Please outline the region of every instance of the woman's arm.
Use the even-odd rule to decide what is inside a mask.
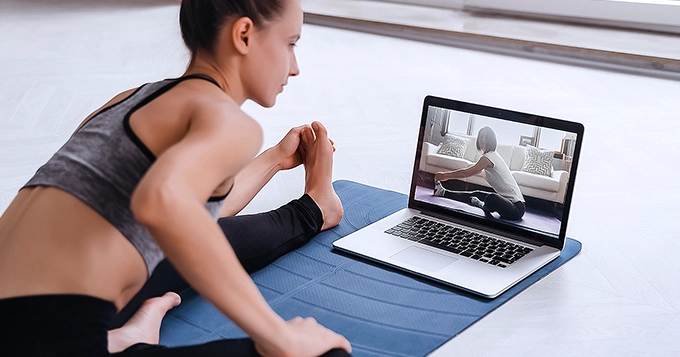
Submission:
[[[452,179],[457,179],[469,177],[474,175],[488,167],[492,167],[493,163],[486,157],[482,156],[474,165],[467,168],[460,169],[452,171],[444,172],[438,172],[435,176],[434,181],[444,181]]]
[[[161,153],[139,184],[133,195],[131,206],[136,218],[147,228],[163,251],[184,278],[203,296],[249,335],[261,350],[274,355],[319,355],[333,347],[350,347],[345,339],[315,324],[294,322],[285,322],[270,308],[240,264],[223,233],[206,209],[204,205],[215,189],[228,178],[232,177],[250,161],[261,145],[262,135],[256,123],[237,110],[227,110],[228,116],[222,110],[193,113],[187,134],[176,144]],[[306,328],[310,334],[306,339],[301,335]]]
[[[303,130],[310,130],[309,125],[302,125],[291,129],[281,141],[276,145],[266,150],[259,155],[244,168],[235,175],[234,185],[224,203],[221,213],[221,217],[231,216],[235,215],[243,209],[278,171],[290,169],[298,166],[303,163],[298,150],[300,142],[300,135]]]

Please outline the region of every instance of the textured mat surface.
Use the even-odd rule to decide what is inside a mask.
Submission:
[[[407,199],[405,195],[348,181],[335,181],[334,186],[344,205],[345,216],[339,226],[320,234],[305,246],[284,256],[269,266],[253,274],[253,279],[273,309],[285,319],[301,316],[311,316],[325,326],[347,337],[353,344],[353,356],[424,356],[576,255],[582,247],[577,240],[568,239],[565,249],[557,259],[496,299],[489,300],[345,255],[332,250],[331,242],[407,206]],[[166,315],[161,330],[161,344],[172,346],[200,343],[222,338],[244,337],[244,333],[190,288],[182,294],[183,303]]]

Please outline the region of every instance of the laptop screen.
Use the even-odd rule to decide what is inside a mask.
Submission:
[[[411,207],[445,215],[464,222],[510,234],[515,237],[562,248],[566,237],[566,225],[583,133],[583,126],[577,123],[469,103],[428,96],[424,104],[409,203]]]

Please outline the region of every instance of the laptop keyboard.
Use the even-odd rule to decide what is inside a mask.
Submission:
[[[451,252],[466,257],[503,268],[507,267],[533,250],[533,249],[508,242],[488,236],[423,218],[415,216],[385,231],[386,233]]]

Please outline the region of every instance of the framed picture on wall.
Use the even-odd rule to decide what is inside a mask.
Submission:
[[[534,146],[533,140],[534,142],[534,137],[526,136],[520,136],[519,145],[522,146],[528,146],[526,145]]]

